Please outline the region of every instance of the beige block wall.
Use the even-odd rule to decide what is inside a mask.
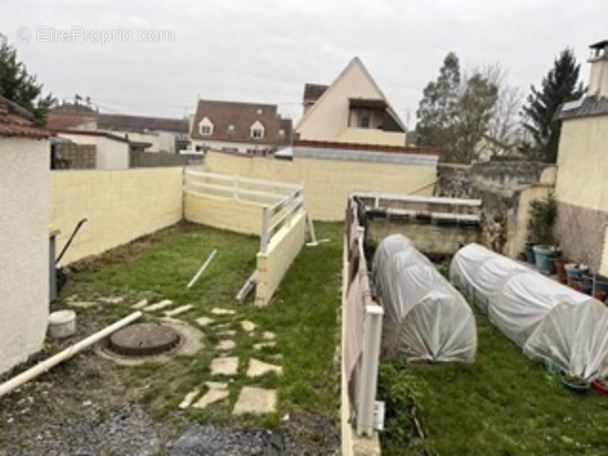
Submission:
[[[184,199],[184,218],[189,221],[213,227],[250,235],[260,236],[262,211],[263,205],[252,202],[217,196],[209,195],[198,195],[186,193]]]
[[[101,170],[120,169],[129,169],[129,153],[130,147],[128,143],[119,141],[102,136],[94,135],[83,135],[73,134],[73,135],[61,133],[59,136],[70,140],[77,144],[90,145],[95,145],[97,153],[96,168]],[[122,136],[120,134],[116,136]]]
[[[211,151],[205,157],[205,167],[208,171],[216,173],[235,174],[242,176],[304,185],[305,207],[314,220],[333,221],[343,220],[348,194],[352,191],[375,191],[379,192],[408,194],[427,186],[415,194],[423,196],[431,196],[436,178],[436,167],[428,165],[406,165],[390,163],[379,163],[355,161],[298,158],[288,161],[259,157],[243,157]]]
[[[0,263],[0,374],[4,373],[42,348],[47,326],[49,307],[49,270],[48,191],[50,151],[49,141],[15,138],[0,138],[0,249],[2,256]]]
[[[176,223],[182,219],[183,209],[182,184],[182,168],[152,168],[109,171],[99,170],[65,171],[51,171],[50,189],[51,205],[50,221],[62,231],[57,241],[58,251],[62,248],[77,222],[84,217],[89,221],[84,225],[62,261],[64,265],[91,255],[95,255]]]
[[[306,212],[300,211],[292,218],[290,223],[285,226],[275,234],[271,240],[265,253],[259,252],[257,255],[257,281],[255,302],[257,306],[263,306],[267,305],[280,283],[285,274],[300,251],[305,241],[306,227]]]

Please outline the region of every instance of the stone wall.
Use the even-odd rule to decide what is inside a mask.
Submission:
[[[478,162],[468,165],[442,164],[438,166],[438,180],[435,193],[439,196],[462,198],[482,198],[482,230],[481,243],[490,247],[492,237],[497,230],[501,233],[500,253],[513,257],[523,250],[527,237],[527,223],[529,204],[535,199],[543,199],[553,192],[555,181],[556,167],[545,163],[531,162]]]

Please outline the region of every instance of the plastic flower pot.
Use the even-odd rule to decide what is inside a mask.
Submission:
[[[569,263],[564,266],[567,278],[567,284],[572,288],[578,290],[578,283],[581,279],[582,274],[588,271],[588,267],[583,267],[575,263]]]
[[[525,244],[525,250],[527,261],[528,263],[534,265],[535,263],[535,256],[533,248],[536,244],[530,242]]]
[[[566,373],[562,373],[560,376],[563,385],[568,389],[576,393],[581,394],[586,394],[590,388],[590,383],[582,379],[577,376]]]
[[[601,379],[595,379],[591,384],[591,388],[599,394],[608,395],[608,381]]]
[[[593,290],[593,277],[585,272],[583,272],[575,281],[577,285],[578,290],[583,293],[591,295]]]
[[[533,248],[535,259],[535,263],[537,268],[542,272],[546,274],[552,274],[554,271],[554,260],[557,255],[557,250],[553,246],[545,245],[534,245]]]
[[[595,278],[595,287],[596,291],[598,291],[608,293],[608,278],[605,277],[601,275],[596,275]]]

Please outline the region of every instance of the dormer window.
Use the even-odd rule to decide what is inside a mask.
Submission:
[[[253,139],[263,139],[265,130],[263,125],[261,122],[257,121],[251,126],[250,131],[250,137]]]
[[[208,119],[210,118],[206,117],[200,121],[199,124],[199,134],[202,136],[209,136],[213,134],[213,130],[214,128],[213,123]]]

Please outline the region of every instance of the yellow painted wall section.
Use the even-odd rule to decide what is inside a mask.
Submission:
[[[262,209],[263,205],[247,201],[237,200],[231,197],[222,197],[210,195],[203,195],[186,193],[184,199],[184,216],[186,220],[217,228],[250,235],[260,235],[261,225]]]
[[[172,225],[180,221],[183,215],[182,178],[182,167],[112,170],[51,171],[50,188],[51,201],[50,208],[50,221],[62,231],[57,240],[58,252],[65,244],[76,224],[81,218],[87,218],[88,222],[82,228],[60,264],[64,265],[91,255],[95,255],[124,244],[142,236]]]
[[[347,143],[368,144],[374,144],[396,146],[405,146],[406,142],[406,134],[401,132],[389,132],[377,129],[351,128],[353,127],[344,129],[335,140],[339,142]]]
[[[245,157],[210,151],[205,157],[205,168],[212,173],[235,174],[246,177],[304,185],[305,205],[314,220],[333,221],[343,220],[348,195],[351,190],[408,194],[423,188],[417,195],[431,196],[436,178],[436,167],[432,165],[407,165],[403,164],[303,158],[296,158],[292,161],[288,161],[259,157]]]
[[[306,211],[300,211],[290,220],[292,221],[276,233],[271,240],[265,253],[259,252],[257,255],[257,281],[255,303],[258,307],[267,305],[280,283],[285,274],[300,251],[305,241],[306,227]]]
[[[558,158],[558,169],[556,189],[556,197],[558,201],[593,210],[608,211],[608,166],[605,161],[608,156],[608,115],[589,117],[567,120],[563,122],[562,126]]]
[[[608,227],[606,227],[604,239],[603,253],[599,274],[606,276],[608,276]]]

